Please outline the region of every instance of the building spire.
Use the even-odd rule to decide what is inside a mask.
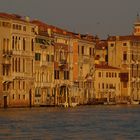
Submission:
[[[138,36],[136,35],[140,36],[140,18],[139,13],[137,13],[137,17],[135,22],[134,25],[133,35],[135,35]]]

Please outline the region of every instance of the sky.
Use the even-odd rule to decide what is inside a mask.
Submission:
[[[140,15],[140,0],[0,0],[0,12],[13,13],[18,14],[24,16],[28,16],[31,18],[41,20],[51,25],[52,25],[78,33],[98,35],[101,39],[106,39],[108,35],[127,35],[132,34],[133,28],[133,23],[135,22],[137,13],[139,13]]]

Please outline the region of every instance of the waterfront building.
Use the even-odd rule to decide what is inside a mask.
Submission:
[[[60,106],[62,105],[67,106],[69,106],[71,101],[71,92],[72,80],[70,74],[71,76],[70,65],[70,61],[71,63],[70,56],[70,37],[65,31],[56,29],[55,34],[54,32],[55,42],[55,54],[54,67],[55,89],[55,95],[56,95],[55,99],[55,103]]]
[[[51,33],[51,29],[45,27],[48,26],[40,21],[35,20],[31,22],[35,24],[38,26],[38,35],[36,35],[35,42],[35,62],[34,66],[35,74],[35,82],[34,80],[35,86],[34,105],[37,106],[45,106],[49,105],[50,106],[54,105],[55,100],[54,99],[54,61],[54,38],[52,34]]]
[[[94,49],[95,45],[94,41],[93,36],[85,35],[78,35],[74,33],[58,28],[51,25],[48,25],[39,21],[33,21],[32,23],[36,24],[38,26],[39,30],[43,30],[45,32],[51,32],[51,36],[53,36],[54,44],[53,48],[54,50],[54,64],[53,73],[52,73],[54,77],[53,82],[51,83],[54,89],[53,90],[52,95],[51,93],[50,98],[52,98],[54,105],[59,106],[74,106],[72,105],[87,103],[89,99],[93,98],[94,89],[93,88],[93,82],[94,62]],[[41,69],[38,66],[39,70]]]
[[[109,36],[108,39],[108,63],[109,65],[117,67],[121,69],[120,77],[121,81],[121,84],[122,100],[128,99],[128,97],[131,101],[136,100],[140,100],[140,23],[139,16],[138,16],[136,21],[134,24],[134,31],[132,35],[124,36]]]
[[[103,63],[104,64],[95,64],[95,82],[94,80],[95,84],[94,83],[95,87],[95,98],[97,101],[108,102],[115,102],[120,100],[121,94],[121,84],[119,75],[120,73],[120,69],[115,67],[113,67]]]
[[[86,104],[91,100],[94,98],[94,75],[95,69],[94,65],[95,53],[95,38],[93,36],[89,35],[88,34],[84,35],[75,34],[77,38],[77,44],[75,44],[74,51],[74,67],[75,65],[74,72],[74,86],[79,88],[77,88],[79,94],[78,96],[79,100],[79,104]],[[75,57],[76,56],[78,57]]]
[[[14,107],[29,106],[33,103],[34,85],[34,79],[33,75],[34,71],[34,49],[35,35],[37,32],[37,27],[33,24],[30,23],[30,21],[29,17],[22,18],[21,16],[13,14],[0,13],[0,45],[1,43],[0,52],[0,106],[5,107]]]
[[[52,106],[73,106],[77,104],[85,104],[94,98],[95,93],[94,90],[94,75],[95,69],[94,65],[95,55],[95,38],[91,35],[85,34],[87,35],[73,33],[42,22],[37,20],[30,21],[29,17],[24,18],[18,15],[0,13],[0,40],[1,44],[0,53],[1,53],[0,58],[1,75],[0,76],[0,105],[6,107],[14,107],[37,106],[44,106],[48,105]]]

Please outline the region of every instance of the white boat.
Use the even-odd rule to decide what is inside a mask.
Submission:
[[[76,107],[78,104],[79,103],[73,102],[71,103],[71,107]]]
[[[132,100],[131,103],[131,105],[138,105],[139,103],[140,102],[136,100]]]

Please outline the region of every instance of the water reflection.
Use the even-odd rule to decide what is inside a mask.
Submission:
[[[36,140],[41,139],[54,140],[54,139],[58,140],[67,139],[71,140],[72,139],[80,140],[95,139],[114,139],[118,140],[129,139],[140,139],[140,122],[139,118],[140,114],[140,106],[83,106],[85,107],[69,108],[68,109],[62,108],[40,108],[8,109],[0,109],[0,139],[32,139]]]

